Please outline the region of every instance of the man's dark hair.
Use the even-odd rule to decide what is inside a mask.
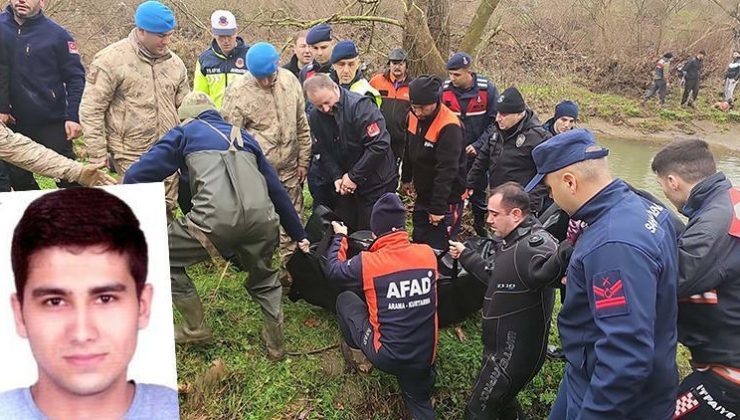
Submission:
[[[502,204],[507,211],[510,211],[516,208],[520,209],[525,216],[530,214],[530,197],[519,183],[511,181],[503,184],[497,187],[491,191],[490,196],[497,194],[502,194]]]
[[[664,58],[671,59],[673,56],[672,52],[666,52],[663,56]]]
[[[705,50],[700,50],[698,54],[705,55],[706,55],[706,54]]]
[[[672,173],[677,175],[685,181],[691,183],[696,183],[716,173],[716,163],[707,143],[708,142],[698,139],[674,141],[662,148],[654,157],[651,166],[652,171],[659,176],[666,176]]]
[[[146,240],[136,217],[128,205],[116,196],[96,188],[71,188],[46,194],[32,202],[25,211],[14,231],[11,249],[11,257],[17,295],[19,302],[23,304],[23,295],[28,275],[29,260],[33,254],[46,248],[59,247],[74,253],[93,246],[103,246],[105,250],[119,253],[127,258],[130,272],[135,281],[137,294],[139,298],[146,282],[148,260]]]

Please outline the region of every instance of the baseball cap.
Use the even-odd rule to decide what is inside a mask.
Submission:
[[[605,148],[598,146],[592,133],[585,129],[574,129],[555,136],[535,147],[532,152],[532,156],[537,168],[537,173],[525,187],[525,191],[529,192],[537,186],[547,174],[554,172],[571,165],[583,161],[593,159],[599,159],[608,155],[609,150]],[[599,147],[597,150],[593,147]]]
[[[211,16],[211,26],[213,35],[220,36],[229,36],[235,34],[237,29],[236,19],[230,11],[224,10],[216,10]]]

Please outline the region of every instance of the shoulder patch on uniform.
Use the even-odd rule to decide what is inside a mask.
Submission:
[[[243,58],[239,57],[239,59],[238,57],[235,63],[235,66],[238,68],[244,68],[245,66],[245,61]]]
[[[622,274],[620,270],[613,270],[596,274],[592,279],[593,299],[594,311],[597,317],[602,318],[613,316],[624,315],[629,313],[628,301],[624,290]]]
[[[538,246],[544,243],[544,239],[541,235],[537,234],[534,234],[529,237],[528,241],[529,245],[534,246]]]
[[[523,134],[519,134],[516,139],[516,146],[517,148],[521,147],[524,143],[526,139],[526,136]]]
[[[88,72],[87,73],[87,83],[94,85],[96,82],[99,70],[99,68],[95,66],[91,66]]]
[[[68,48],[68,52],[71,54],[75,54],[79,55],[80,53],[76,42],[74,41],[68,41],[67,44]]]
[[[691,391],[690,391],[678,397],[676,401],[676,405],[674,414],[674,418],[678,418],[686,414],[699,408],[700,403],[696,398]]]
[[[372,123],[368,125],[366,130],[369,137],[374,137],[379,135],[380,133],[380,129],[377,122],[372,122]]]
[[[740,189],[734,188],[729,189],[731,203],[733,207],[733,213],[729,231],[728,231],[730,235],[735,237],[740,238]]]

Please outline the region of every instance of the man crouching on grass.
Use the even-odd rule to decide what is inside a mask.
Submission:
[[[127,380],[128,367],[136,349],[138,332],[148,326],[153,292],[152,286],[146,283],[148,263],[146,240],[132,211],[122,200],[100,189],[73,188],[47,194],[30,203],[14,232],[11,254],[16,290],[11,299],[17,334],[28,340],[38,367],[38,381],[29,388],[20,388],[0,394],[0,418],[21,420],[68,419],[179,419],[177,392],[161,386],[136,383]]]
[[[342,354],[351,366],[353,357],[365,355],[374,366],[397,377],[405,403],[413,418],[419,420],[434,419],[434,411],[430,399],[435,380],[433,365],[436,351],[438,322],[436,310],[437,288],[437,261],[433,250],[427,245],[410,243],[408,233],[404,230],[406,210],[396,193],[385,193],[373,206],[370,221],[370,228],[376,238],[369,250],[347,260],[347,227],[337,222],[332,223],[335,235],[327,252],[328,262],[328,277],[344,290],[338,297],[336,305],[340,329],[344,338],[341,343]],[[363,290],[366,303],[353,290]]]

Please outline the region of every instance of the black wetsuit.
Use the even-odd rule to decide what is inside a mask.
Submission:
[[[536,374],[543,364],[554,302],[554,289],[547,286],[557,279],[550,270],[546,270],[547,262],[557,249],[557,242],[540,224],[533,216],[529,216],[499,244],[492,264],[484,261],[477,253],[467,250],[462,253],[460,261],[465,269],[488,284],[483,307],[483,337],[484,351],[481,369],[465,412],[465,419],[512,419],[517,417],[516,395]]]

